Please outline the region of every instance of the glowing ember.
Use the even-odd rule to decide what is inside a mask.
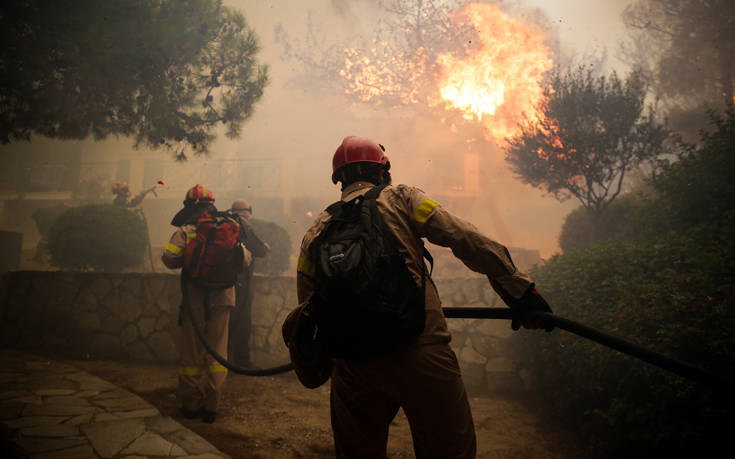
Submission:
[[[448,109],[454,108],[462,111],[465,118],[471,119],[475,118],[483,122],[491,137],[498,140],[516,134],[516,127],[524,113],[532,122],[539,119],[536,109],[544,94],[541,85],[543,74],[552,68],[551,54],[546,44],[544,32],[539,28],[509,17],[493,4],[474,4],[470,3],[452,16],[453,23],[469,22],[478,34],[466,56],[456,57],[451,54],[439,54],[437,61],[444,73],[440,86],[440,93]]]

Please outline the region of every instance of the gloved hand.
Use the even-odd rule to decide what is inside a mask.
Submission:
[[[530,317],[523,317],[527,312],[534,311],[551,313],[552,311],[549,305],[533,286],[515,303],[513,309],[520,313],[518,319],[512,319],[511,326],[512,330],[517,330],[522,326],[527,329],[533,329],[544,328],[548,333],[554,329],[553,325],[543,323]]]

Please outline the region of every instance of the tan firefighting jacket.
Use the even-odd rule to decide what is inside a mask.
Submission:
[[[174,232],[164,250],[162,257],[163,264],[171,269],[182,268],[184,261],[184,250],[188,242],[192,239],[196,238],[196,226],[192,224],[188,224],[180,227]],[[214,289],[210,290],[210,296],[209,300],[211,305],[226,306],[235,306],[235,291],[234,286],[223,289]],[[190,285],[189,292],[192,301],[196,302],[203,297],[203,289]],[[243,245],[243,267],[246,268],[252,263],[252,255]]]
[[[434,244],[451,248],[453,254],[472,270],[487,275],[496,290],[501,289],[518,300],[532,285],[531,279],[525,274],[518,271],[513,263],[506,247],[481,234],[474,225],[453,215],[419,189],[403,185],[385,187],[377,199],[378,210],[388,228],[395,234],[398,244],[397,249],[403,254],[409,270],[420,285],[423,268],[424,237]],[[315,262],[317,249],[313,243],[331,217],[325,210],[317,218],[303,238],[297,270],[298,301],[302,303],[309,298],[314,288]],[[436,287],[426,272],[426,321],[424,330],[418,338],[418,344],[424,344],[450,341],[450,336]],[[347,187],[342,194],[342,201],[348,201],[366,192],[375,185],[367,182],[356,182]]]

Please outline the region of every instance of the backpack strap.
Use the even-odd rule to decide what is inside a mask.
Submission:
[[[329,206],[325,209],[329,214],[333,216],[338,215],[342,213],[342,208],[344,203],[345,202],[340,200],[340,201],[335,202]]]
[[[431,276],[433,272],[434,261],[432,256],[426,247],[424,247],[423,250],[423,257],[428,261],[430,265],[430,269],[429,276]]]

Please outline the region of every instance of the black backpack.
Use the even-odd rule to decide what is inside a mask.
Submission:
[[[379,186],[348,202],[339,201],[326,208],[332,216],[316,241],[315,291],[311,301],[318,334],[317,338],[331,357],[343,359],[361,359],[373,357],[410,342],[423,331],[425,323],[425,269],[422,262],[422,277],[419,285],[409,271],[404,258],[397,250],[393,235],[385,225],[378,211],[376,200],[384,186]]]

